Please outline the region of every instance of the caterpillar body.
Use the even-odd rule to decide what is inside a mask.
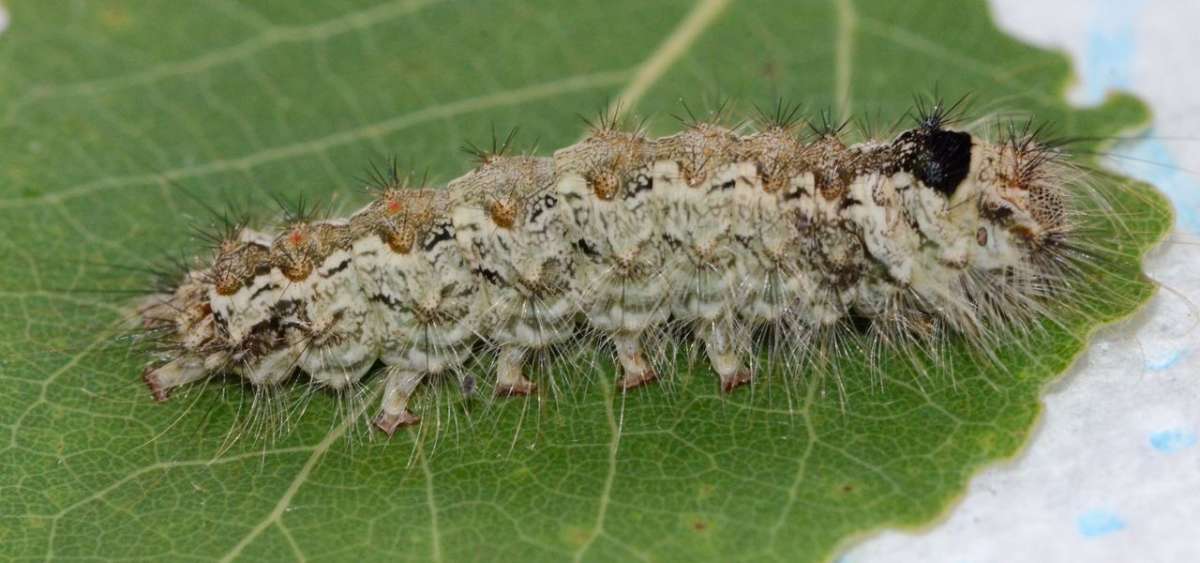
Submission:
[[[270,234],[239,225],[169,291],[155,296],[140,308],[144,326],[158,347],[142,378],[160,402],[175,388],[220,373],[234,373],[255,386],[275,386],[301,371],[319,385],[335,390],[353,387],[379,362],[385,366],[382,404],[374,425],[387,433],[420,420],[407,406],[422,381],[435,374],[456,373],[477,354],[494,353],[496,395],[525,395],[537,391],[526,365],[530,356],[586,333],[600,337],[614,353],[622,391],[654,381],[661,371],[648,348],[652,333],[683,326],[705,353],[725,392],[751,382],[756,372],[753,335],[769,332],[790,358],[801,358],[822,335],[854,323],[892,342],[956,333],[985,348],[992,326],[1016,327],[1046,313],[1045,297],[1067,288],[1078,255],[1074,241],[1076,177],[1062,150],[1040,141],[1029,127],[1010,128],[992,138],[954,129],[949,111],[939,104],[918,115],[916,126],[889,139],[845,145],[834,127],[817,127],[806,137],[792,111],[781,111],[746,132],[694,119],[675,135],[654,139],[603,117],[585,139],[548,157],[480,151],[476,168],[440,189],[410,186],[394,172],[382,181],[375,200],[346,219],[289,221]]]

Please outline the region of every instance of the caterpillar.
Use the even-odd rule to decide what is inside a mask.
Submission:
[[[508,153],[511,137],[477,152],[475,169],[437,189],[402,177],[395,166],[376,175],[374,200],[346,218],[293,217],[269,233],[233,221],[207,255],[138,308],[145,332],[155,347],[141,378],[159,402],[179,387],[220,374],[233,374],[260,388],[271,388],[302,372],[317,385],[336,391],[351,388],[381,363],[383,397],[373,424],[388,435],[421,419],[408,405],[424,379],[458,372],[481,354],[492,358],[495,395],[520,396],[538,392],[530,357],[586,335],[613,352],[618,389],[631,390],[660,378],[653,335],[678,328],[707,357],[721,390],[729,393],[756,380],[756,334],[770,334],[771,355],[788,363],[791,377],[801,377],[824,336],[851,326],[888,342],[928,342],[947,334],[961,335],[983,351],[1004,334],[1050,314],[1045,301],[1070,291],[1087,254],[1077,237],[1087,184],[1061,148],[1027,123],[993,128],[988,135],[959,129],[959,103],[918,106],[912,127],[887,139],[846,144],[839,135],[846,124],[808,123],[783,103],[746,125],[725,126],[723,118],[684,119],[681,132],[653,139],[641,127],[623,128],[615,112],[601,114],[582,141],[546,156]]]

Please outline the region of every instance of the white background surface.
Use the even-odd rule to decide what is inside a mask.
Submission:
[[[1084,106],[1098,102],[1108,90],[1119,89],[1134,92],[1156,112],[1153,127],[1143,140],[1115,147],[1111,165],[1155,184],[1170,196],[1177,210],[1177,228],[1146,266],[1149,274],[1166,288],[1133,320],[1105,330],[1071,372],[1047,393],[1043,417],[1026,451],[1015,461],[987,470],[973,481],[966,496],[941,524],[921,533],[886,532],[840,557],[843,563],[887,561],[976,562],[1068,561],[1200,561],[1200,347],[1200,185],[1200,119],[1200,2],[1193,0],[992,0],[992,11],[1002,29],[1030,43],[1069,52],[1079,79],[1070,99]]]

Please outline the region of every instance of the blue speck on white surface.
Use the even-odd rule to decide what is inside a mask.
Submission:
[[[1092,21],[1088,34],[1087,56],[1084,62],[1084,74],[1088,79],[1085,83],[1085,102],[1098,103],[1103,100],[1108,91],[1115,89],[1129,90],[1131,84],[1132,62],[1134,52],[1135,34],[1132,24],[1141,8],[1142,1],[1132,0],[1103,0],[1097,13],[1099,17]]]
[[[1194,432],[1178,429],[1173,429],[1152,433],[1150,436],[1149,441],[1152,447],[1159,452],[1168,453],[1174,453],[1197,445],[1200,440]]]
[[[1077,526],[1080,534],[1088,538],[1104,536],[1121,530],[1126,527],[1126,523],[1116,514],[1112,512],[1104,510],[1097,509],[1086,512],[1078,517],[1077,522]]]
[[[1185,355],[1183,350],[1175,350],[1170,352],[1161,358],[1151,359],[1147,360],[1146,365],[1147,369],[1154,371],[1160,371],[1168,369],[1180,361]]]
[[[1178,225],[1193,233],[1200,232],[1200,186],[1195,179],[1195,173],[1180,168],[1166,145],[1156,137],[1157,133],[1151,129],[1138,142],[1128,146],[1122,146],[1117,152],[1116,158],[1122,170],[1140,179],[1150,182],[1169,196],[1176,210]]]
[[[1099,0],[1097,8],[1097,17],[1091,22],[1088,32],[1088,42],[1083,70],[1085,78],[1084,102],[1099,104],[1111,89],[1130,90],[1134,68],[1133,61],[1137,50],[1136,35],[1133,25],[1145,5],[1144,0]],[[1124,172],[1155,185],[1169,195],[1177,212],[1179,225],[1192,233],[1200,233],[1200,186],[1195,182],[1193,173],[1181,169],[1164,143],[1156,139],[1152,130],[1128,151],[1115,156]]]

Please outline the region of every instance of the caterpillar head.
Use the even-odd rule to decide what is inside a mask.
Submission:
[[[903,133],[897,140],[900,167],[928,190],[940,195],[946,203],[948,228],[969,242],[966,252],[973,266],[985,270],[996,270],[1020,266],[1036,255],[1054,246],[1068,232],[1066,198],[1058,152],[1037,144],[1029,137],[992,143],[968,133],[943,129],[935,125],[920,127]]]
[[[1059,161],[1062,153],[1035,143],[1031,138],[1015,141],[1006,141],[998,144],[980,143],[976,157],[972,159],[971,177],[975,185],[972,207],[977,215],[974,243],[978,248],[977,254],[983,264],[994,262],[996,266],[1014,266],[1054,250],[1070,232],[1068,217],[1068,195],[1063,165]]]

